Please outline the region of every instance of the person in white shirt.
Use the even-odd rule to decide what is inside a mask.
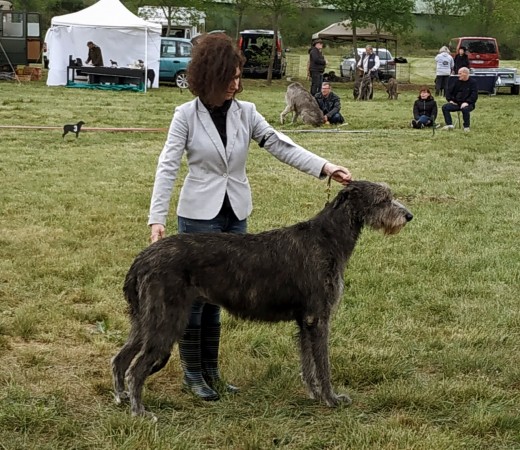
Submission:
[[[437,96],[444,94],[445,95],[447,91],[449,78],[453,70],[454,65],[454,61],[451,55],[450,55],[448,47],[442,46],[439,51],[435,58],[436,66],[435,91]]]
[[[362,55],[360,59],[357,64],[358,68],[362,69],[364,74],[370,73],[372,78],[377,78],[378,70],[380,66],[380,60],[377,54],[375,54],[371,45],[367,45],[365,49],[366,50]]]

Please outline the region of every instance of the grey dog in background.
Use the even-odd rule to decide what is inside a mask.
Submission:
[[[319,107],[317,102],[313,96],[298,82],[293,82],[287,88],[286,94],[285,96],[286,106],[280,115],[281,124],[283,124],[285,117],[289,112],[293,112],[292,124],[297,121],[298,116],[300,116],[304,124],[317,127],[323,125],[323,113]]]
[[[137,256],[127,274],[124,286],[124,292],[129,305],[131,328],[127,342],[112,360],[112,369],[116,403],[130,399],[132,415],[146,415],[142,400],[142,390],[146,378],[166,366],[174,343],[181,339],[188,322],[192,303],[202,297],[209,303],[220,305],[236,317],[271,322],[294,321],[298,324],[302,377],[311,398],[321,401],[331,407],[351,402],[347,395],[338,395],[333,391],[330,380],[328,341],[331,316],[342,296],[344,270],[362,230],[365,225],[388,234],[397,234],[414,216],[394,198],[387,185],[365,181],[353,181],[339,192],[335,199],[312,219],[292,226],[256,234],[181,234],[170,236],[151,245]],[[125,377],[129,387],[125,392]]]

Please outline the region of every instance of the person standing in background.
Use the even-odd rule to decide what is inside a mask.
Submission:
[[[448,87],[448,81],[451,74],[453,70],[454,65],[454,61],[451,55],[450,55],[448,47],[442,46],[439,51],[435,58],[436,67],[435,90],[436,96],[442,95],[443,93],[446,94]]]
[[[104,66],[102,54],[100,47],[95,44],[91,41],[90,40],[87,44],[88,49],[89,48],[88,52],[88,56],[85,62],[87,64],[91,64],[94,66]]]
[[[313,97],[321,90],[321,86],[323,81],[323,75],[327,62],[322,52],[323,46],[323,42],[320,38],[313,41],[313,45],[309,53],[309,72],[311,80],[311,87],[310,92]]]
[[[463,67],[469,68],[469,59],[466,53],[466,49],[464,46],[460,46],[457,54],[454,59],[454,65],[452,73],[454,74],[458,74],[459,69]]]

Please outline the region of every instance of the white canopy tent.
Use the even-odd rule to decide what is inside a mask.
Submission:
[[[158,87],[161,37],[161,25],[148,22],[135,15],[130,11],[118,0],[100,0],[93,5],[78,12],[52,18],[51,25],[46,36],[49,62],[49,71],[47,81],[48,86],[67,85],[67,67],[69,63],[69,54],[74,58],[80,58],[85,62],[88,54],[87,42],[92,41],[101,48],[103,57],[104,65],[110,67],[110,60],[117,61],[119,67],[126,67],[133,64],[139,59],[144,60],[146,68],[154,70],[156,75],[153,87]]]

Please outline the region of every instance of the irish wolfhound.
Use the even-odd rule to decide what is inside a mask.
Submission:
[[[301,116],[303,123],[308,125],[317,126],[323,125],[323,113],[320,109],[317,102],[309,92],[298,82],[294,82],[288,86],[285,96],[286,106],[280,115],[281,124],[283,124],[285,116],[290,112],[293,112],[293,116],[292,123],[295,123],[298,117]]]
[[[386,86],[386,90],[388,94],[388,99],[393,100],[397,100],[398,98],[398,90],[397,92],[398,85],[397,81],[395,78],[391,77],[388,81]]]
[[[373,83],[372,78],[370,73],[365,73],[359,80],[359,84],[357,100],[367,100],[372,99],[373,93]]]
[[[414,217],[405,207],[394,199],[390,190],[386,185],[364,181],[353,181],[339,192],[335,199],[311,220],[291,226],[257,234],[182,234],[170,236],[151,245],[136,257],[125,279],[124,292],[129,305],[131,328],[128,340],[112,361],[112,367],[116,403],[129,398],[133,415],[146,415],[141,397],[146,377],[166,366],[173,345],[182,337],[189,318],[192,303],[198,299],[224,307],[233,315],[241,318],[271,322],[296,321],[299,331],[302,377],[310,396],[332,407],[351,400],[347,395],[336,395],[330,383],[328,339],[331,316],[342,296],[344,269],[364,225],[391,235],[398,232]],[[125,377],[129,391],[125,393]]]

